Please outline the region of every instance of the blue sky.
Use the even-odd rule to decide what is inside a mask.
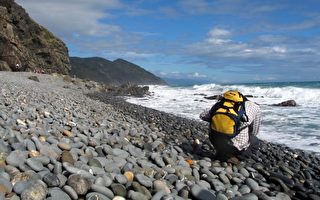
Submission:
[[[220,0],[216,1],[202,0],[60,0],[15,0],[25,8],[31,17],[63,40],[68,46],[70,56],[88,57],[97,56],[111,60],[122,58],[134,63],[159,76],[169,78],[202,80],[221,83],[238,82],[295,81],[320,81],[320,0],[275,0],[271,1],[253,0]]]

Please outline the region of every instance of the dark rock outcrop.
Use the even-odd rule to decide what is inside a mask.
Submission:
[[[149,88],[150,87],[146,86],[141,87],[137,85],[133,85],[126,84],[116,87],[109,87],[107,88],[107,92],[109,95],[118,96],[129,96],[140,97],[144,97],[145,95],[149,95]]]
[[[24,9],[12,0],[1,0],[0,3],[0,70],[13,71],[26,71],[43,70],[47,73],[55,72],[65,74],[69,73],[70,65],[68,55],[68,50],[65,44],[46,29],[31,19]],[[20,67],[16,67],[17,63]]]
[[[29,77],[28,78],[28,79],[38,82],[40,82],[39,78],[36,76],[31,76]]]
[[[10,67],[7,63],[7,62],[0,60],[0,71],[11,71]]]
[[[203,98],[210,100],[218,100],[222,99],[222,96],[220,95],[215,95],[211,96],[206,96]]]
[[[154,84],[158,84],[162,85],[167,83],[162,79],[147,71],[137,65],[129,62],[122,59],[118,59],[114,61],[110,61],[103,58],[95,57],[90,58],[86,58],[70,57],[70,60],[72,68],[70,72],[71,77],[72,75],[82,79],[87,79],[106,84],[113,85],[119,85],[128,84],[132,85],[136,84],[143,85]]]
[[[288,106],[292,107],[297,106],[297,103],[293,100],[287,100],[289,101],[285,101],[277,104],[273,104],[273,106],[279,106],[288,107]]]

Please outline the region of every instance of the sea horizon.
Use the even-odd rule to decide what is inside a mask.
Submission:
[[[316,80],[310,81],[311,80],[301,81],[285,81],[281,80],[275,81],[259,81],[253,82],[255,81],[249,82],[242,82],[226,83],[210,81],[193,80],[187,79],[164,79],[166,78],[162,79],[167,82],[169,86],[174,87],[188,87],[198,85],[212,84],[227,85],[256,85],[267,86],[270,84],[278,84],[279,87],[283,87],[291,85],[292,86],[307,86],[310,84],[320,87],[320,80]]]

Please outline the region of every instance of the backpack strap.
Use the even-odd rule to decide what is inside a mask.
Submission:
[[[224,100],[222,99],[220,100],[215,104],[213,105],[209,112],[210,114],[210,120],[212,118],[214,113],[222,106],[223,106]]]
[[[244,103],[243,101],[240,109],[238,113],[239,118],[240,117],[239,121],[241,122],[239,123],[243,122],[248,122],[248,117],[246,113],[245,106],[245,100]],[[239,124],[240,130],[239,128],[239,133],[244,129],[248,127],[248,124],[247,124],[244,126],[240,126],[240,124]],[[246,100],[247,102],[247,99]]]

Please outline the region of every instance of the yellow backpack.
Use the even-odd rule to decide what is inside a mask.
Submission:
[[[236,136],[242,130],[241,127],[242,122],[248,121],[245,112],[245,107],[244,103],[246,99],[240,92],[236,91],[228,91],[224,93],[223,97],[214,107],[211,111],[211,121],[210,125],[213,133],[223,134],[227,136],[232,137]]]

